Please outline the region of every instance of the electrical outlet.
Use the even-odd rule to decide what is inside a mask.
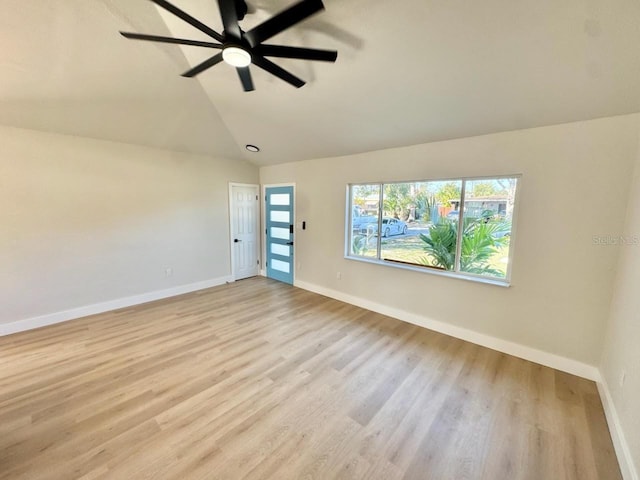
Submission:
[[[172,276],[173,272],[172,268],[170,267],[166,268],[165,269],[165,277],[167,277]]]
[[[626,372],[624,369],[621,373],[619,383],[620,387],[623,387],[625,383],[626,377]]]
[[[342,276],[341,272],[337,272],[336,278],[339,279],[343,278],[342,277]]]

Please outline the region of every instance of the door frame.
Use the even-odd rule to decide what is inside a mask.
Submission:
[[[228,192],[229,198],[228,210],[229,218],[229,235],[230,257],[231,273],[230,277],[232,282],[236,282],[236,270],[234,250],[234,233],[235,221],[232,208],[233,204],[233,187],[248,187],[255,188],[256,195],[260,195],[260,184],[253,184],[233,182],[229,182]],[[261,209],[258,207],[256,214],[255,226],[257,235],[256,244],[256,257],[260,263],[258,266],[258,274],[261,275],[263,268],[263,261],[261,257],[261,247],[262,235],[260,235],[261,215]]]
[[[293,187],[293,215],[292,222],[294,226],[293,241],[292,251],[294,260],[292,266],[293,285],[295,285],[297,265],[296,245],[297,243],[297,227],[296,223],[297,205],[296,182],[290,182],[286,183],[261,184],[261,231],[266,232],[260,235],[262,247],[262,254],[260,275],[267,277],[266,264],[267,253],[266,230],[266,189],[276,187]]]

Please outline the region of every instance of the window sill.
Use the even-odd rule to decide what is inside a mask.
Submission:
[[[446,277],[502,287],[510,287],[511,285],[507,279],[493,279],[474,275],[435,269],[427,267],[423,267],[389,261],[381,260],[370,258],[347,255],[345,255],[345,259],[394,268],[413,271],[433,275]]]

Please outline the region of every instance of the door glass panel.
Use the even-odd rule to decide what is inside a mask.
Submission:
[[[289,240],[289,238],[290,234],[289,229],[285,228],[275,227],[271,227],[271,237],[274,238],[278,239]]]
[[[272,210],[270,213],[270,220],[273,222],[277,222],[290,223],[290,212],[286,211]]]
[[[286,273],[290,273],[290,267],[289,263],[285,262],[276,259],[272,259],[274,260],[271,260],[271,265],[273,269]]]
[[[287,257],[291,256],[290,255],[290,247],[287,245],[272,243],[271,246],[271,253]]]
[[[277,205],[288,206],[290,203],[290,195],[288,194],[271,194],[270,197],[270,204],[273,205]]]

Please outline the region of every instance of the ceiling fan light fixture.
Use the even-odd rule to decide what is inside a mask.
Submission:
[[[242,48],[235,46],[228,46],[223,49],[222,54],[223,60],[228,64],[234,67],[248,67],[251,63],[251,57],[250,53]]]

